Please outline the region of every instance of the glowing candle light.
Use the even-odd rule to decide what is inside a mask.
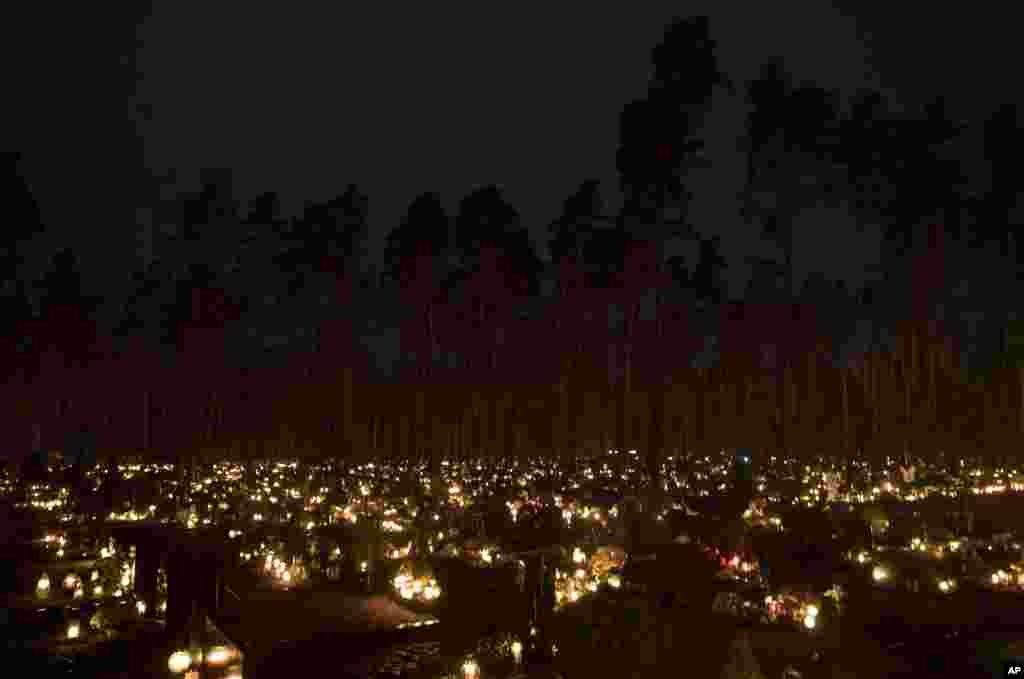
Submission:
[[[192,659],[189,653],[185,651],[176,651],[168,658],[168,667],[171,672],[175,674],[179,674],[182,673],[190,667],[192,663]]]
[[[480,668],[478,663],[474,660],[471,659],[464,662],[462,666],[462,670],[464,679],[479,679],[480,673]]]

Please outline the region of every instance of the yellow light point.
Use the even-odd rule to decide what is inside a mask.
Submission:
[[[192,661],[191,655],[185,651],[176,651],[169,656],[168,663],[168,668],[172,674],[179,674],[184,672],[191,667]]]
[[[69,623],[67,627],[67,639],[76,639],[80,637],[80,623],[76,621]]]
[[[37,582],[37,592],[44,594],[49,592],[50,588],[50,580],[48,575],[44,573]]]
[[[136,602],[136,608],[137,612],[140,616],[145,615],[147,607],[145,601],[140,600]]]
[[[885,581],[888,577],[888,573],[884,567],[877,566],[873,569],[872,573],[873,579],[877,582]]]
[[[206,655],[206,660],[207,664],[214,666],[224,665],[232,659],[233,655],[230,649],[224,646],[214,646]]]

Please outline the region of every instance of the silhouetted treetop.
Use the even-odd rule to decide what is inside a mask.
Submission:
[[[246,216],[247,220],[253,223],[270,225],[275,223],[281,219],[281,202],[277,192],[271,191],[260,193],[249,201],[247,214]]]
[[[386,250],[389,257],[407,257],[419,254],[440,255],[448,245],[450,221],[438,193],[428,192],[415,197],[398,226],[387,235]]]
[[[671,236],[688,231],[686,210],[690,194],[686,182],[689,172],[703,162],[704,141],[698,137],[715,87],[731,85],[718,67],[714,41],[710,39],[708,19],[704,16],[673,21],[652,53],[654,70],[646,98],[625,105],[619,120],[620,145],[616,157],[623,197],[622,220],[630,230],[653,229],[655,238],[661,241]],[[671,220],[666,220],[666,210],[677,211]]]
[[[549,246],[552,260],[557,262],[564,257],[571,256],[582,259],[584,245],[590,238],[595,229],[605,225],[607,218],[603,216],[604,204],[600,190],[600,181],[591,179],[585,181],[564,201],[561,215],[551,226],[551,235]]]
[[[474,190],[460,201],[455,222],[456,245],[462,250],[472,252],[485,243],[501,247],[506,235],[523,229],[519,213],[505,198],[501,189],[493,184]]]
[[[717,86],[732,87],[728,77],[719,69],[716,54],[716,43],[710,36],[710,24],[708,16],[696,16],[683,19],[677,19],[670,23],[660,43],[652,49],[652,60],[654,71],[651,90],[659,90],[667,94],[680,104],[686,106],[705,105]]]

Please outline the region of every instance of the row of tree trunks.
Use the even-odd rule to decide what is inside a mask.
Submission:
[[[651,405],[646,393],[659,390],[626,377],[612,389],[580,365],[572,364],[558,383],[513,388],[423,384],[414,400],[402,397],[405,388],[370,386],[355,378],[352,369],[339,369],[337,378],[318,383],[305,375],[285,389],[272,377],[223,379],[198,403],[189,397],[197,383],[177,384],[159,373],[138,382],[138,392],[125,403],[137,405],[112,414],[112,430],[134,421],[135,446],[99,436],[98,445],[105,450],[182,449],[236,450],[235,439],[250,441],[278,435],[269,422],[286,420],[294,431],[282,444],[294,454],[352,453],[380,449],[426,454],[430,450],[491,454],[521,452],[535,445],[554,447],[570,457],[585,448],[647,449],[648,434],[637,428]],[[671,449],[731,446],[745,432],[758,441],[771,440],[770,423],[778,428],[777,444],[798,453],[826,447],[850,456],[862,448],[877,458],[909,452],[926,456],[978,439],[994,454],[1024,437],[1024,370],[1015,366],[996,370],[985,390],[963,385],[948,341],[917,327],[897,353],[871,352],[853,366],[832,367],[815,351],[784,365],[777,388],[767,389],[763,378],[732,365],[677,371],[671,398],[666,397],[659,438],[671,427]],[[57,382],[45,388],[24,379],[30,400],[14,398],[14,412],[23,412],[27,442],[59,449],[63,432],[85,423],[106,423],[101,404],[88,404],[96,399],[61,393]],[[427,411],[438,411],[444,427],[433,425]],[[429,434],[433,429],[456,430],[435,440]],[[550,403],[550,407],[511,407],[536,401]],[[190,423],[199,424],[200,437],[189,437]],[[413,431],[401,422],[412,420]]]

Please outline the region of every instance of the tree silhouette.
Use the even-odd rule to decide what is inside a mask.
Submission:
[[[228,168],[204,168],[200,174],[200,190],[181,196],[182,239],[185,245],[178,254],[183,257],[185,267],[198,266],[214,274],[230,267],[235,255],[239,232],[240,206],[234,195],[233,174]]]
[[[573,256],[578,261],[582,260],[584,244],[589,240],[595,228],[595,222],[605,219],[603,215],[604,207],[599,180],[589,179],[584,181],[564,203],[561,216],[551,225],[550,251],[553,261],[557,262],[567,256]]]
[[[896,131],[886,100],[879,91],[865,90],[857,93],[851,100],[850,111],[842,123],[843,156],[847,171],[847,179],[851,189],[851,204],[855,217],[866,220],[877,220],[887,213],[898,188],[889,181],[888,175],[898,169],[892,164],[893,156],[890,146]]]
[[[777,294],[782,267],[767,265],[752,276],[743,308],[730,306],[723,279],[726,262],[719,239],[695,234],[688,213],[692,172],[706,163],[701,132],[713,96],[732,86],[719,70],[707,18],[674,20],[652,51],[652,72],[645,95],[622,108],[616,159],[624,206],[607,215],[600,182],[590,178],[576,186],[547,227],[552,264],[543,271],[526,224],[501,187],[484,185],[468,193],[450,216],[436,193],[419,194],[385,243],[385,288],[369,290],[355,265],[366,263],[368,197],[353,183],[328,199],[309,201],[298,216],[284,216],[276,193],[257,194],[241,210],[228,171],[204,171],[194,193],[156,196],[147,238],[155,253],[113,300],[85,297],[74,251],[63,250],[30,281],[27,263],[46,245],[36,207],[16,156],[5,155],[1,182],[17,194],[11,213],[27,214],[0,238],[0,305],[5,325],[2,398],[23,426],[15,433],[24,449],[30,437],[47,447],[86,422],[104,450],[127,450],[151,440],[157,449],[189,452],[244,439],[254,455],[276,450],[291,454],[307,444],[325,449],[374,450],[410,441],[415,452],[516,451],[551,447],[576,452],[587,446],[645,449],[648,476],[657,478],[661,450],[734,445],[739,431],[800,453],[835,446],[884,452],[909,440],[920,451],[933,446],[940,430],[983,449],[1023,430],[1022,371],[1011,373],[1000,339],[1013,319],[1003,299],[1013,299],[1017,262],[1006,263],[1018,219],[1015,162],[1022,139],[1016,106],[999,107],[984,125],[984,151],[992,166],[992,184],[981,193],[968,186],[961,150],[970,139],[939,98],[911,114],[877,91],[858,91],[843,115],[834,91],[792,81],[778,60],[767,62],[745,91],[751,111],[738,135],[748,157],[743,215],[783,249],[786,295]],[[856,304],[828,278],[810,279],[794,297],[792,225],[803,209],[846,202],[857,225],[877,224],[884,228],[884,282],[873,291],[875,304]],[[398,335],[406,361],[385,383],[368,367],[378,352],[370,335]],[[665,258],[666,239],[696,239],[697,263]],[[957,318],[983,301],[988,307],[974,339]],[[954,356],[963,348],[962,365],[983,366],[981,384],[963,384]],[[958,251],[959,213],[973,217],[973,239]],[[117,397],[93,399],[94,385],[108,380]],[[1004,255],[975,254],[996,239]],[[963,291],[947,285],[950,278],[969,279]],[[554,283],[555,295],[538,295],[542,283]],[[109,322],[109,343],[94,336]]]
[[[951,119],[943,99],[939,97],[929,102],[918,116],[901,118],[895,124],[896,133],[889,146],[891,158],[882,164],[891,168],[886,180],[903,189],[894,192],[885,224],[887,238],[893,248],[908,249],[912,246],[913,236],[923,220],[937,218],[945,224],[955,219],[954,213],[962,201],[959,191],[963,180],[961,162],[948,156],[945,149],[962,133],[962,125]]]
[[[770,142],[784,131],[786,123],[784,113],[791,86],[780,60],[776,59],[761,65],[758,77],[747,85],[746,101],[751,108],[746,121],[746,155],[747,187],[752,187],[761,163],[762,154],[768,152]]]
[[[455,239],[457,247],[463,252],[471,256],[477,254],[482,244],[501,246],[507,234],[518,231],[522,228],[520,216],[513,206],[506,201],[500,188],[495,185],[487,185],[471,192],[460,201],[455,222]]]
[[[762,66],[759,77],[748,85],[747,97],[751,107],[747,122],[747,184],[744,191],[744,212],[747,217],[759,221],[764,235],[780,244],[783,250],[786,295],[793,295],[794,219],[803,209],[824,201],[837,202],[840,178],[846,173],[837,171],[842,161],[839,131],[840,124],[839,103],[836,93],[814,86],[794,87],[777,60]]]
[[[449,241],[449,218],[444,208],[439,194],[431,192],[421,194],[414,199],[407,210],[406,214],[397,227],[391,231],[387,237],[385,253],[391,277],[395,279],[400,275],[403,262],[421,254],[437,257],[443,253]]]
[[[40,307],[46,312],[62,313],[76,307],[84,309],[95,304],[96,300],[87,298],[82,289],[82,280],[77,257],[70,248],[63,248],[54,254],[50,267],[36,286],[39,291]]]
[[[1024,151],[1024,133],[1021,126],[1019,109],[1017,105],[1006,104],[999,107],[987,120],[984,127],[983,148],[991,166],[992,176],[990,188],[984,199],[984,218],[978,221],[974,245],[979,245],[981,240],[998,239],[1004,251],[1008,248],[1010,238],[1019,216],[1012,213],[1021,190],[1018,168],[1019,159]],[[1019,244],[1015,255],[1021,252]],[[1015,242],[1020,243],[1022,239],[1017,238]]]
[[[473,191],[461,200],[455,220],[455,243],[463,259],[463,269],[473,271],[484,265],[485,252],[500,253],[500,257],[493,263],[499,266],[504,285],[520,294],[530,295],[536,292],[537,276],[541,269],[540,262],[529,236],[516,209],[506,201],[500,189],[492,184]]]
[[[693,284],[698,298],[717,304],[725,300],[725,292],[722,277],[727,263],[720,250],[720,240],[718,236],[700,240],[698,261],[693,276]]]
[[[732,86],[718,68],[714,41],[710,38],[708,17],[697,16],[673,21],[667,28],[662,39],[652,52],[653,73],[646,99],[631,102],[624,107],[619,122],[620,144],[616,159],[624,201],[622,216],[635,229],[642,225],[655,228],[655,239],[660,241],[675,233],[686,233],[686,205],[690,197],[685,188],[685,180],[690,170],[701,163],[704,142],[697,136],[716,86]],[[668,208],[680,213],[671,218],[665,213]]]
[[[25,273],[25,247],[30,239],[42,233],[44,229],[38,205],[29,186],[21,173],[21,155],[14,153],[2,153],[0,157],[0,186],[5,187],[5,198],[8,214],[14,216],[7,223],[0,238],[0,316],[5,330],[11,331],[16,320],[26,318],[30,311],[28,295],[29,287],[24,279]],[[12,337],[13,332],[3,333]]]
[[[355,184],[350,184],[342,194],[321,202],[311,202],[306,204],[301,215],[288,221],[284,224],[282,249],[274,260],[282,272],[286,272],[288,296],[293,297],[306,287],[312,275],[317,272],[328,272],[336,274],[346,270],[354,270],[360,241],[367,236],[369,199]]]

